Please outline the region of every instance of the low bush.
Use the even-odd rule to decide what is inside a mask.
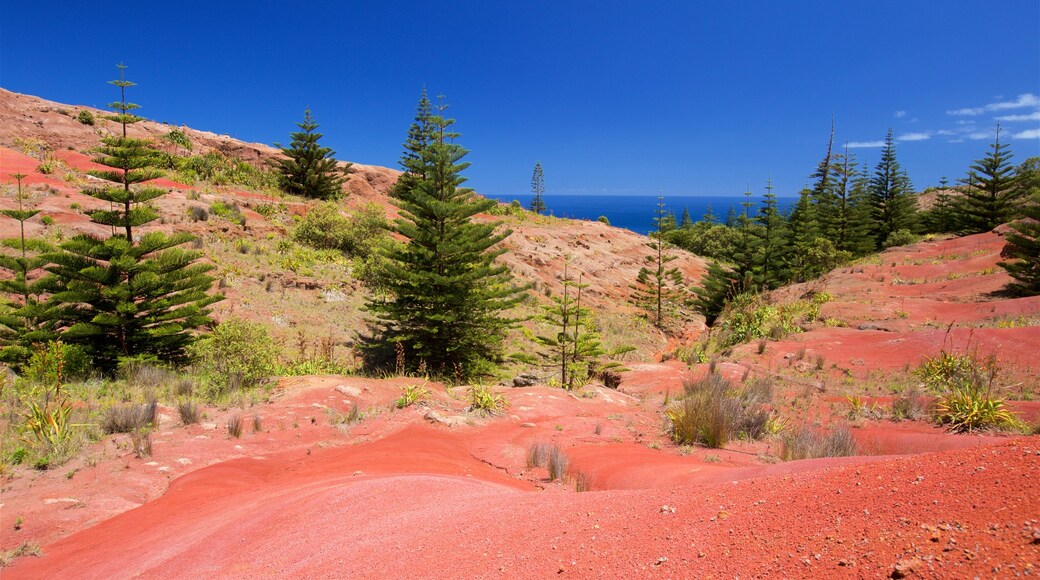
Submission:
[[[95,117],[91,111],[84,109],[80,110],[76,117],[79,122],[85,125],[93,126],[95,123]]]
[[[830,457],[852,456],[858,454],[858,447],[847,425],[841,424],[826,432],[812,429],[805,426],[784,438],[782,447],[781,456],[785,461]]]
[[[228,319],[218,325],[210,335],[195,342],[190,348],[190,354],[197,370],[216,384],[217,394],[241,388],[251,388],[266,382],[275,369],[279,350],[264,325],[249,322],[238,319]]]
[[[372,253],[373,248],[386,233],[388,225],[384,211],[378,204],[368,203],[358,208],[348,217],[343,215],[337,205],[332,202],[322,202],[311,208],[292,233],[293,240],[317,249],[338,250],[353,256],[366,256]]]

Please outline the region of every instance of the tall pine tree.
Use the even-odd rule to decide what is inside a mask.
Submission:
[[[973,163],[964,182],[963,194],[954,206],[956,220],[961,231],[968,234],[986,232],[1014,218],[1025,191],[1019,186],[1020,182],[1010,161],[1012,157],[1007,144],[1000,142],[1000,129],[998,125],[995,139],[986,157]]]
[[[541,163],[537,161],[534,167],[532,176],[531,185],[533,196],[530,203],[530,211],[539,214],[544,213],[547,209],[543,199],[543,195],[545,191],[544,175]]]
[[[913,232],[917,230],[917,204],[910,179],[897,160],[892,129],[887,134],[881,156],[868,186],[868,197],[872,210],[873,225],[871,234],[875,238],[877,250],[883,248],[892,233],[902,230],[907,230]]]
[[[1026,204],[1021,211],[1026,219],[1011,223],[1012,231],[1005,236],[1006,244],[1000,255],[1007,259],[997,264],[1003,268],[1016,280],[1007,286],[1013,293],[1029,296],[1040,295],[1040,193],[1033,196],[1031,202]]]
[[[0,268],[9,273],[0,280],[0,292],[7,295],[0,313],[0,360],[16,368],[28,361],[34,344],[47,342],[56,339],[54,307],[46,301],[46,296],[58,289],[55,278],[43,271],[48,262],[42,255],[53,249],[50,243],[40,239],[27,238],[25,234],[25,222],[39,214],[39,210],[29,206],[29,195],[23,190],[22,181],[24,174],[12,174],[17,182],[15,197],[19,208],[0,210],[0,214],[19,221],[19,237],[1,240],[0,245],[5,251],[0,252]]]
[[[686,289],[681,272],[676,268],[667,265],[677,257],[666,254],[663,226],[667,215],[663,198],[659,196],[654,220],[657,227],[656,235],[651,237],[647,245],[653,252],[645,257],[646,265],[640,269],[631,297],[632,301],[647,312],[654,325],[660,329],[665,329],[666,315],[677,310],[686,300]]]
[[[121,100],[110,105],[117,113],[109,117],[122,126],[122,136],[104,137],[94,161],[111,169],[90,172],[94,176],[112,183],[111,187],[84,190],[85,194],[115,204],[118,209],[88,212],[93,222],[124,230],[106,239],[80,234],[61,244],[60,251],[44,255],[51,264],[47,269],[55,275],[61,288],[49,299],[67,325],[62,340],[81,343],[91,354],[96,365],[107,371],[113,370],[121,357],[147,356],[175,364],[186,362],[185,348],[194,340],[193,330],[210,322],[208,306],[223,297],[208,295],[213,279],[206,274],[213,266],[197,262],[201,254],[178,247],[195,238],[187,233],[167,235],[158,231],[135,236],[134,229],[156,219],[157,211],[144,203],[165,194],[164,190],[140,185],[162,174],[151,166],[155,159],[154,151],[145,140],[127,137],[127,127],[141,119],[129,112],[139,107],[126,101],[125,90],[135,84],[125,80],[122,64],[120,79],[111,83],[120,88]]]
[[[786,243],[786,222],[778,207],[778,201],[771,180],[766,184],[766,192],[755,220],[759,226],[755,232],[758,241],[756,245],[756,252],[754,278],[756,286],[765,289],[773,289],[787,281],[789,275],[784,264],[783,254]]]
[[[292,141],[288,147],[279,146],[286,159],[277,159],[277,168],[281,174],[280,183],[285,193],[324,200],[337,200],[343,195],[342,186],[350,169],[350,163],[341,169],[334,158],[335,152],[330,148],[320,146],[318,142],[323,135],[314,131],[320,126],[312,119],[310,109],[306,109],[304,121],[296,125],[302,130],[291,133]]]
[[[468,151],[456,143],[458,134],[452,131],[453,120],[442,116],[446,107],[441,105],[437,114],[425,113],[420,101],[420,116],[412,126],[402,164],[407,169],[405,187],[395,187],[393,200],[401,212],[392,229],[407,243],[385,249],[385,294],[372,297],[366,308],[375,316],[368,349],[372,365],[381,366],[388,362],[388,347],[400,345],[408,371],[423,367],[441,377],[471,378],[488,372],[488,364],[499,360],[505,332],[517,322],[504,314],[522,299],[526,288],[514,285],[507,267],[494,262],[505,250],[498,246],[512,231],[496,231],[499,223],[475,222],[473,216],[488,212],[496,202],[479,197],[470,189],[461,187],[466,179],[459,174],[470,164],[462,160]]]

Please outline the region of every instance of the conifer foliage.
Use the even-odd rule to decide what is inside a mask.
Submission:
[[[1018,203],[1022,198],[1024,191],[1019,185],[1020,181],[1010,161],[1012,156],[1006,143],[1000,143],[1000,130],[998,126],[995,140],[986,156],[972,164],[965,179],[961,197],[954,207],[956,220],[962,231],[969,234],[987,232],[998,226],[1011,220],[1016,213]]]
[[[676,310],[686,302],[687,292],[681,272],[676,268],[670,268],[666,265],[677,257],[665,253],[665,242],[661,229],[666,218],[663,197],[659,197],[654,221],[657,227],[657,232],[647,245],[653,252],[644,258],[647,265],[640,269],[631,298],[634,303],[645,310],[656,327],[663,329],[666,323],[666,315]]]
[[[401,183],[391,194],[401,212],[392,229],[408,243],[385,249],[386,292],[371,299],[367,309],[375,315],[369,353],[374,366],[387,364],[387,347],[401,345],[407,371],[423,368],[437,376],[464,379],[484,374],[489,363],[500,358],[504,333],[517,321],[503,314],[521,300],[527,287],[516,287],[507,268],[494,262],[505,250],[496,246],[512,232],[498,229],[498,223],[477,223],[471,218],[492,208],[496,202],[479,197],[463,185],[466,179],[459,174],[470,164],[462,160],[468,151],[455,142],[458,136],[452,129],[454,120],[443,117],[443,103],[434,114],[424,93],[400,163],[405,171]]]
[[[0,282],[0,291],[7,296],[0,317],[0,360],[16,367],[27,361],[31,355],[33,344],[47,342],[55,338],[53,306],[47,303],[46,297],[55,287],[55,279],[44,272],[47,261],[42,255],[54,248],[44,240],[25,238],[25,222],[39,214],[39,210],[27,206],[30,200],[22,185],[23,174],[12,174],[17,182],[16,199],[19,208],[0,210],[0,214],[19,221],[20,229],[19,238],[4,239],[0,243],[5,251],[0,252],[0,268],[8,272]]]
[[[897,159],[892,129],[887,134],[881,156],[868,187],[868,200],[872,209],[873,224],[872,233],[879,249],[885,247],[890,235],[900,230],[915,231],[917,227],[917,205],[911,181]]]
[[[1010,227],[1014,230],[1006,235],[1007,243],[1000,254],[1008,260],[998,263],[1016,280],[1007,288],[1017,294],[1029,296],[1040,295],[1040,195],[1036,195],[1022,211],[1026,219],[1012,223]]]
[[[318,142],[323,135],[315,131],[319,126],[312,118],[310,109],[306,109],[304,121],[296,125],[302,130],[291,133],[292,141],[288,147],[280,147],[286,158],[277,160],[277,168],[281,174],[280,180],[282,189],[287,193],[300,196],[325,200],[337,200],[343,195],[342,186],[350,169],[350,164],[341,170],[334,158],[335,152],[330,148],[320,146]]]
[[[533,169],[532,180],[531,184],[533,196],[531,200],[529,210],[537,214],[543,214],[547,209],[543,199],[543,195],[545,191],[545,186],[543,169],[540,161],[537,161]]]
[[[105,137],[94,161],[112,169],[92,172],[95,176],[112,183],[113,187],[84,190],[85,194],[113,203],[117,209],[88,212],[93,222],[113,227],[114,234],[107,239],[80,234],[61,244],[60,250],[44,256],[52,264],[46,268],[57,278],[59,289],[50,297],[65,328],[62,340],[81,343],[91,354],[96,365],[107,371],[114,369],[120,358],[146,356],[173,363],[184,362],[186,346],[194,339],[193,330],[210,322],[208,306],[222,298],[208,294],[213,280],[205,273],[213,267],[196,261],[201,255],[178,247],[193,239],[192,235],[155,232],[135,235],[132,230],[155,219],[158,212],[142,203],[165,194],[161,189],[139,185],[158,176],[159,172],[149,165],[155,158],[147,141],[127,137],[127,127],[141,119],[128,112],[138,107],[125,100],[125,89],[134,85],[123,77],[124,66],[120,65],[120,80],[111,82],[121,89],[122,100],[111,105],[119,113],[108,117],[122,125],[122,136]]]

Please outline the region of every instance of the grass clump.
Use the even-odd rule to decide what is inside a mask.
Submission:
[[[897,421],[907,420],[912,421],[917,420],[928,415],[930,406],[927,399],[923,395],[916,387],[911,386],[903,390],[898,396],[893,399],[892,406],[892,418]]]
[[[101,425],[102,430],[105,434],[124,433],[133,433],[157,426],[158,422],[158,406],[155,400],[142,404],[125,404],[106,409],[103,415]]]
[[[705,378],[684,384],[684,394],[666,408],[665,413],[671,424],[671,438],[679,445],[699,444],[714,448],[721,448],[734,437],[743,437],[749,439],[758,439],[768,434],[772,415],[764,406],[772,399],[772,385],[767,382],[757,382],[739,392],[733,389],[730,383],[719,374],[709,373]]]
[[[39,557],[42,555],[42,550],[38,544],[31,542],[26,542],[13,549],[0,551],[0,568],[10,566],[16,558],[28,556]]]
[[[494,392],[491,386],[483,385],[475,385],[470,387],[469,392],[469,411],[487,415],[494,415],[504,411],[508,404],[508,402],[504,396]]]
[[[178,403],[177,408],[179,417],[182,424],[186,426],[199,423],[201,418],[200,410],[195,402],[190,400],[185,400]]]
[[[558,479],[562,481],[565,479],[567,468],[569,464],[569,458],[562,452],[558,446],[554,445],[549,450],[547,461],[547,467],[550,482]]]
[[[227,428],[229,436],[236,438],[240,438],[243,430],[243,425],[242,416],[235,414],[230,417],[227,422]]]
[[[401,396],[395,401],[394,406],[399,409],[403,409],[412,405],[424,402],[430,396],[430,391],[422,385],[408,385],[403,387]]]
[[[545,467],[549,454],[549,453],[553,446],[546,443],[533,443],[528,449],[526,460],[526,467],[528,468]]]
[[[858,454],[858,447],[847,424],[840,424],[828,432],[822,432],[804,426],[800,429],[784,438],[780,457],[787,461],[817,458],[852,456]]]

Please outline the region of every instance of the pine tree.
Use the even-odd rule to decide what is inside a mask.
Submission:
[[[324,200],[338,200],[343,194],[342,186],[351,170],[349,162],[341,169],[334,158],[335,152],[330,148],[320,146],[318,142],[323,135],[314,131],[320,126],[312,119],[310,109],[306,109],[304,121],[297,124],[301,131],[291,133],[292,140],[289,147],[279,147],[286,158],[277,160],[276,166],[281,173],[280,184],[285,193]]]
[[[553,334],[533,336],[535,343],[545,349],[538,353],[545,366],[559,372],[561,386],[569,390],[582,385],[595,374],[620,368],[620,364],[606,359],[627,352],[632,348],[622,348],[610,353],[606,351],[593,323],[591,310],[581,305],[582,290],[588,286],[581,283],[581,276],[575,281],[569,277],[569,257],[565,262],[562,284],[563,288],[561,295],[553,298],[553,303],[543,307],[543,314],[538,318],[552,328]]]
[[[877,250],[883,248],[890,235],[899,230],[917,231],[917,205],[910,179],[897,160],[892,129],[887,133],[881,157],[868,186],[869,198],[874,223],[871,234],[875,238]]]
[[[692,303],[695,309],[705,317],[705,324],[709,327],[713,326],[729,301],[735,296],[746,290],[748,281],[741,278],[731,269],[716,261],[712,261],[700,282],[700,286],[694,288],[695,297]]]
[[[429,171],[428,163],[423,157],[424,152],[428,150],[434,139],[434,128],[431,123],[433,115],[431,102],[428,98],[425,87],[423,87],[413,122],[408,131],[401,159],[399,163],[403,172],[395,183],[390,194],[391,198],[401,200],[418,187],[418,183],[426,179]]]
[[[838,210],[838,201],[835,196],[834,190],[837,166],[840,161],[839,156],[833,153],[834,129],[835,129],[833,116],[827,150],[825,155],[810,178],[816,180],[811,189],[811,200],[815,207],[815,213],[820,235],[828,239],[835,240],[839,219]]]
[[[766,192],[755,220],[759,226],[754,234],[758,237],[754,276],[756,286],[766,289],[776,288],[788,280],[788,276],[782,255],[785,246],[786,224],[784,217],[778,209],[778,201],[771,180],[766,184]]]
[[[751,200],[751,191],[745,191],[745,199],[741,204],[742,208],[733,226],[737,233],[736,242],[730,255],[730,260],[734,266],[735,272],[740,278],[754,281],[753,274],[756,268],[756,255],[757,227],[751,217],[750,212],[754,204]]]
[[[503,315],[523,298],[526,287],[515,287],[508,269],[494,260],[506,250],[497,247],[512,231],[496,231],[499,223],[476,223],[472,217],[489,211],[496,202],[476,196],[471,189],[460,187],[466,180],[459,174],[470,164],[462,161],[467,151],[455,142],[458,135],[451,130],[454,121],[443,116],[446,106],[440,105],[438,115],[422,114],[409,132],[410,137],[402,163],[408,170],[405,188],[394,188],[394,202],[401,212],[392,229],[408,243],[384,249],[386,294],[373,297],[368,303],[374,333],[368,345],[369,362],[376,366],[387,363],[387,348],[400,343],[409,371],[423,366],[438,376],[464,379],[485,374],[489,363],[499,360],[504,333],[518,321]],[[421,148],[422,138],[430,140]]]
[[[792,211],[788,220],[789,236],[788,258],[787,262],[792,278],[798,281],[804,281],[815,277],[817,270],[817,266],[812,259],[812,254],[820,236],[815,204],[813,203],[811,190],[804,189],[800,192],[799,201]]]
[[[937,189],[933,205],[922,217],[926,231],[933,233],[948,233],[954,231],[954,198],[950,194],[949,184],[947,178],[943,176]]]
[[[1000,255],[1008,260],[997,263],[1017,281],[1008,285],[1008,289],[1014,293],[1027,296],[1040,295],[1040,194],[1034,194],[1032,200],[1021,209],[1025,219],[1011,223],[1012,231],[1005,235],[1006,243]]]
[[[49,263],[42,255],[54,248],[44,240],[26,238],[24,225],[27,220],[39,214],[39,210],[26,208],[29,196],[22,189],[23,174],[12,174],[17,182],[16,198],[18,209],[0,210],[1,214],[18,221],[20,226],[19,238],[3,239],[0,243],[8,252],[0,253],[0,268],[9,273],[0,282],[0,291],[7,295],[0,317],[0,360],[17,368],[29,360],[33,344],[50,342],[56,338],[54,308],[45,301],[46,296],[57,289],[55,278],[46,274],[43,268]]]
[[[858,164],[854,154],[848,151],[847,144],[844,153],[835,156],[834,175],[831,194],[834,201],[834,218],[832,222],[831,238],[837,250],[851,253],[853,255],[863,255],[874,250],[876,242],[870,237],[871,221],[870,208],[865,201],[866,189],[866,180],[857,168]]]
[[[963,194],[954,207],[959,229],[965,233],[977,233],[988,232],[996,227],[1013,219],[1024,192],[1010,162],[1012,155],[1008,150],[1008,145],[1000,142],[1000,129],[998,125],[995,139],[986,157],[973,163],[964,182]]]
[[[539,214],[544,213],[547,209],[543,199],[543,195],[545,191],[543,168],[539,160],[534,166],[531,184],[533,195],[530,205],[530,211]]]
[[[654,325],[660,329],[665,329],[665,314],[674,310],[681,306],[685,299],[686,289],[681,272],[676,268],[670,268],[666,265],[677,257],[665,254],[665,232],[662,228],[666,215],[663,197],[659,196],[654,220],[658,230],[647,244],[653,252],[645,257],[646,266],[640,269],[631,297],[632,302],[649,313]]]
[[[687,207],[684,207],[679,223],[679,229],[686,229],[691,228],[694,224]]]
[[[193,330],[210,322],[208,306],[222,298],[208,295],[213,280],[206,274],[213,266],[196,262],[201,254],[177,247],[195,238],[187,233],[167,235],[157,231],[135,236],[132,230],[157,218],[156,210],[141,204],[165,193],[162,189],[136,186],[157,176],[158,172],[148,164],[155,160],[147,141],[126,137],[127,127],[141,119],[128,112],[138,107],[125,99],[125,89],[134,85],[123,78],[124,65],[120,65],[120,80],[111,82],[121,89],[121,101],[109,105],[120,113],[108,117],[122,125],[122,136],[104,137],[95,162],[112,169],[90,173],[116,185],[110,188],[84,190],[85,194],[123,206],[119,209],[88,212],[93,222],[125,229],[105,240],[89,235],[78,235],[61,244],[60,251],[44,255],[61,288],[49,300],[67,326],[62,335],[63,340],[80,343],[92,354],[95,364],[105,371],[112,371],[121,357],[151,356],[176,365],[185,361],[185,349],[194,339]]]

